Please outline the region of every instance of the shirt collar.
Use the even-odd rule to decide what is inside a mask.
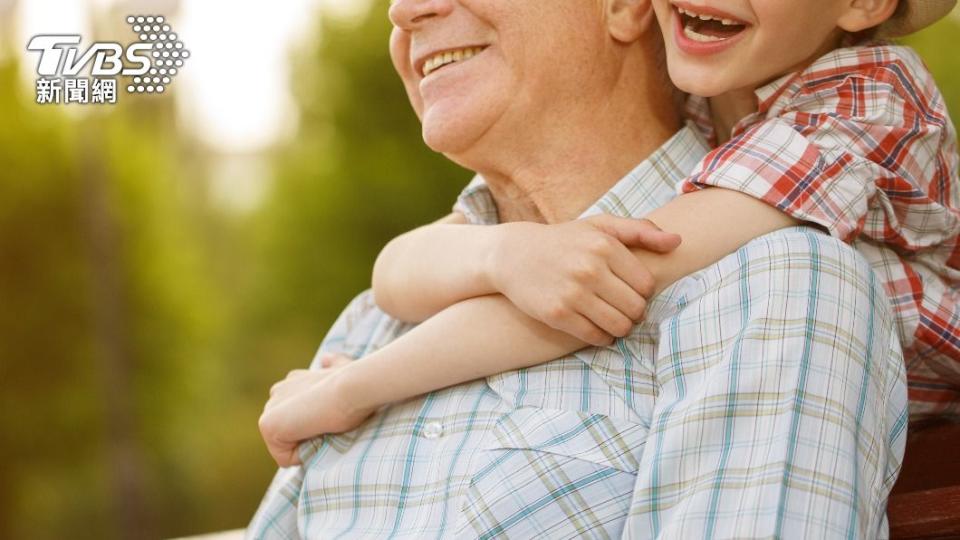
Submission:
[[[620,180],[605,194],[578,217],[582,218],[603,213],[624,217],[642,217],[667,203],[676,196],[677,185],[685,179],[709,150],[707,142],[692,124],[688,124]],[[462,191],[454,208],[466,216],[469,223],[489,225],[499,223],[494,200],[481,176],[477,175]]]
[[[757,111],[741,119],[734,127],[732,131],[734,137],[759,119],[777,116],[791,103],[795,101],[796,97],[813,78],[827,78],[840,74],[850,74],[851,67],[863,62],[859,57],[872,47],[890,44],[882,41],[864,42],[856,47],[844,47],[835,49],[819,58],[803,70],[786,74],[754,90],[758,105]],[[687,118],[693,122],[712,146],[717,146],[708,99],[690,95],[687,100],[685,110]],[[872,58],[868,52],[867,57]]]
[[[862,41],[855,46],[839,47],[818,58],[807,67],[802,70],[787,74],[755,90],[755,94],[758,100],[758,112],[766,117],[777,115],[786,103],[792,101],[799,92],[814,79],[830,79],[838,75],[847,76],[859,66],[874,60],[874,52],[878,47],[892,45],[884,40]]]
[[[787,97],[787,103],[799,91],[803,84],[804,76],[810,69],[800,72],[794,72],[783,76],[767,84],[757,88],[754,92],[757,99],[758,110],[740,119],[734,126],[731,132],[731,136],[735,136],[754,123],[759,119],[779,114],[785,102],[781,97]],[[686,118],[693,124],[712,147],[717,146],[717,135],[714,128],[709,99],[699,96],[691,95],[686,99],[685,110]],[[813,69],[822,59],[809,68]]]

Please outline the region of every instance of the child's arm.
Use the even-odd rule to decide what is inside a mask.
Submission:
[[[407,322],[421,322],[446,307],[458,301],[495,292],[485,272],[486,262],[496,237],[496,226],[470,226],[462,213],[454,212],[439,220],[404,233],[388,242],[378,255],[372,273],[371,286],[377,305],[386,313],[399,320]]]
[[[360,398],[359,407],[378,406],[489,375],[539,364],[583,348],[586,343],[527,316],[502,295],[494,294],[469,299],[448,307],[380,350],[349,366],[344,375],[344,385],[350,389],[346,394]],[[660,254],[640,249],[633,250],[634,254],[651,272],[655,281],[651,298],[677,280],[719,260],[754,238],[798,222],[775,208],[750,196],[735,191],[714,188],[680,196],[648,215],[649,219],[683,237],[683,243],[672,252]],[[555,253],[558,258],[569,254]]]
[[[604,215],[553,225],[519,222],[491,226],[468,225],[463,214],[454,213],[435,223],[418,228],[394,239],[382,250],[374,266],[372,288],[378,306],[393,317],[408,322],[421,322],[452,304],[473,297],[499,293],[504,294],[523,311],[538,320],[594,344],[600,344],[611,335],[620,335],[611,328],[617,326],[625,333],[639,315],[614,321],[609,315],[615,310],[628,314],[642,309],[643,293],[649,294],[652,281],[648,271],[632,256],[626,246],[635,246],[662,253],[675,249],[680,242],[680,236],[661,231],[650,221]],[[553,305],[544,303],[543,298],[553,299]]]
[[[384,347],[355,362],[351,362],[331,372],[304,373],[297,376],[317,379],[298,383],[293,397],[283,396],[281,406],[270,409],[261,419],[261,429],[271,434],[267,443],[289,447],[298,441],[323,433],[346,431],[355,427],[380,406],[460,383],[506,371],[540,364],[584,347],[584,342],[529,317],[502,295],[495,294],[472,298],[450,306]],[[685,241],[679,248],[665,255],[636,249],[635,255],[656,277],[651,298],[678,279],[722,258],[753,238],[796,223],[793,219],[760,201],[734,191],[715,188],[680,196],[648,216],[682,235]]]
[[[259,429],[270,453],[282,468],[300,463],[297,450],[300,441],[323,434],[349,431],[360,425],[381,406],[452,385],[509,370],[535,365],[583,347],[584,343],[562,332],[551,328],[525,315],[502,295],[487,295],[466,300],[449,307],[385,346],[358,361],[340,362],[328,369],[296,370],[271,388],[270,397],[259,420]]]
[[[490,226],[466,225],[462,214],[453,214],[440,221],[403,234],[389,243],[378,256],[373,275],[373,290],[378,305],[387,313],[406,322],[420,322],[452,304],[472,297],[501,293],[527,315],[592,345],[602,345],[613,336],[623,336],[641,316],[647,298],[682,277],[717,260],[749,240],[797,221],[778,210],[733,190],[721,189],[679,196],[641,220],[604,215],[553,225],[522,222]],[[651,252],[666,253],[676,249],[680,237],[659,231],[653,221],[669,231],[678,232],[687,240],[653,279],[645,264]],[[628,246],[642,248],[634,252],[643,256],[629,257]]]

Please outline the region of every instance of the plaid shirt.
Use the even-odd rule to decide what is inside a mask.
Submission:
[[[907,409],[902,358],[889,304],[873,272],[851,247],[809,227],[791,227],[757,238],[718,262],[681,279],[650,300],[645,321],[610,347],[589,347],[549,362],[454,386],[385,407],[354,431],[317,438],[300,445],[301,466],[279,470],[247,531],[248,538],[674,538],[743,537],[872,538],[886,534],[884,507],[903,455]],[[675,197],[675,188],[708,149],[692,128],[681,130],[584,213],[641,217]],[[320,347],[360,359],[412,328],[382,313],[366,290],[338,318]],[[474,224],[497,224],[497,208],[479,177],[464,190],[456,206]]]
[[[907,363],[912,417],[960,412],[960,238],[960,194],[956,134],[936,84],[918,56],[909,48],[880,43],[836,50],[819,59],[806,70],[783,77],[757,90],[759,111],[736,124],[730,141],[715,148],[678,189],[681,194],[714,185],[747,193],[774,206],[801,221],[815,223],[860,251],[881,277],[894,308]],[[715,142],[707,100],[693,97],[688,102],[688,113],[708,139]]]

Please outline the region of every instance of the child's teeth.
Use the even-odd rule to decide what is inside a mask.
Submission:
[[[689,27],[685,27],[683,30],[685,36],[694,41],[701,42],[714,42],[723,40],[724,38],[719,37],[700,34],[694,31]]]
[[[677,9],[679,13],[687,16],[705,21],[709,21],[713,20],[718,21],[725,25],[732,26],[737,26],[743,24],[739,22],[731,19],[714,17],[707,14],[700,14],[678,7]]]

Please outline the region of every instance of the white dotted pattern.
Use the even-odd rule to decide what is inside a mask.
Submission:
[[[125,88],[131,93],[163,93],[178,71],[174,66],[178,68],[183,66],[183,60],[189,58],[190,53],[172,30],[170,24],[164,24],[165,20],[163,16],[148,16],[130,15],[125,20],[138,35],[140,42],[151,44],[153,61],[148,71],[150,76],[137,76],[132,78],[132,83]],[[162,77],[155,76],[159,73]]]

